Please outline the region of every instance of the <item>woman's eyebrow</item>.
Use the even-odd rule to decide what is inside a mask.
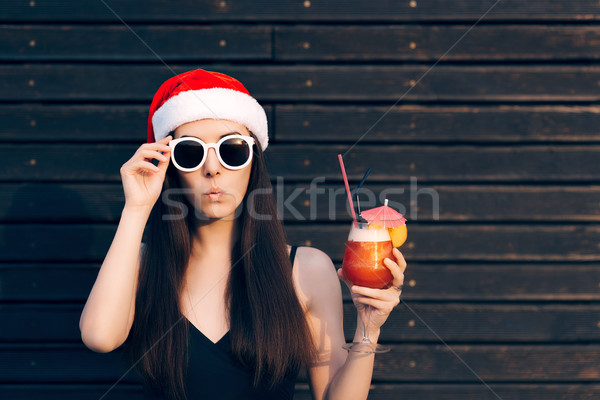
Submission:
[[[233,131],[222,135],[219,139],[220,139],[226,136],[234,134],[240,135],[242,134],[236,131]]]
[[[229,135],[236,134],[240,135],[242,134],[236,131],[231,131],[233,132],[226,133],[220,136],[219,139],[223,138],[224,137]],[[194,137],[196,136],[186,135],[182,135],[181,138],[186,137]]]

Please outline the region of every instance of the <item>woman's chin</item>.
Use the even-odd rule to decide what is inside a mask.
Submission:
[[[208,223],[213,222],[218,220],[227,221],[232,221],[236,219],[236,208],[232,207],[228,205],[220,204],[212,204],[201,207],[201,209],[196,209],[196,219],[200,221],[205,221]]]

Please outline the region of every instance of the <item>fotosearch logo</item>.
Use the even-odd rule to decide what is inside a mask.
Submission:
[[[257,211],[255,205],[260,196],[272,196],[277,204],[278,217],[290,221],[327,221],[347,220],[351,213],[344,185],[337,182],[327,183],[325,177],[316,177],[309,184],[295,183],[286,183],[283,177],[278,176],[272,189],[257,189],[247,193],[247,201],[235,210],[235,217],[239,216],[245,207],[251,218],[262,220],[271,219],[272,215],[263,215]],[[356,213],[371,208],[382,206],[387,198],[388,205],[396,210],[413,222],[423,217],[437,221],[440,217],[439,194],[435,189],[427,187],[419,187],[417,177],[411,177],[408,187],[394,186],[383,184],[367,187],[363,186],[357,194],[355,189],[351,191]],[[211,204],[205,205],[199,204],[199,196],[195,196],[192,190],[188,188],[165,189],[162,196],[162,201],[174,211],[170,214],[163,215],[163,220],[171,220],[187,217],[190,211],[188,205],[179,200],[183,194],[190,200],[197,199],[193,212],[198,219],[210,219],[202,211],[203,206],[207,214],[213,211]],[[242,201],[229,194],[234,204]],[[419,203],[426,205],[420,209]],[[426,210],[426,215],[421,209]]]

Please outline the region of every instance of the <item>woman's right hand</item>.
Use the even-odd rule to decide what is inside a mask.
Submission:
[[[168,136],[157,142],[142,144],[131,158],[122,166],[120,170],[125,196],[125,206],[138,209],[144,209],[149,212],[156,202],[160,194],[168,165],[169,165],[171,148],[168,144],[173,136]],[[151,163],[154,158],[159,161],[157,166]]]

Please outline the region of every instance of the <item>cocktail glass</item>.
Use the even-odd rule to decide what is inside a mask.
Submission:
[[[366,223],[353,223],[350,230],[346,246],[342,267],[345,277],[354,285],[380,289],[389,287],[392,283],[393,277],[390,271],[383,263],[384,258],[393,259],[392,242],[388,230],[382,227],[370,226]],[[363,320],[363,338],[360,342],[356,342],[344,345],[345,349],[353,352],[370,353],[380,353],[390,351],[390,347],[372,343],[368,336],[368,329],[371,311],[369,305],[364,305],[366,310]]]

